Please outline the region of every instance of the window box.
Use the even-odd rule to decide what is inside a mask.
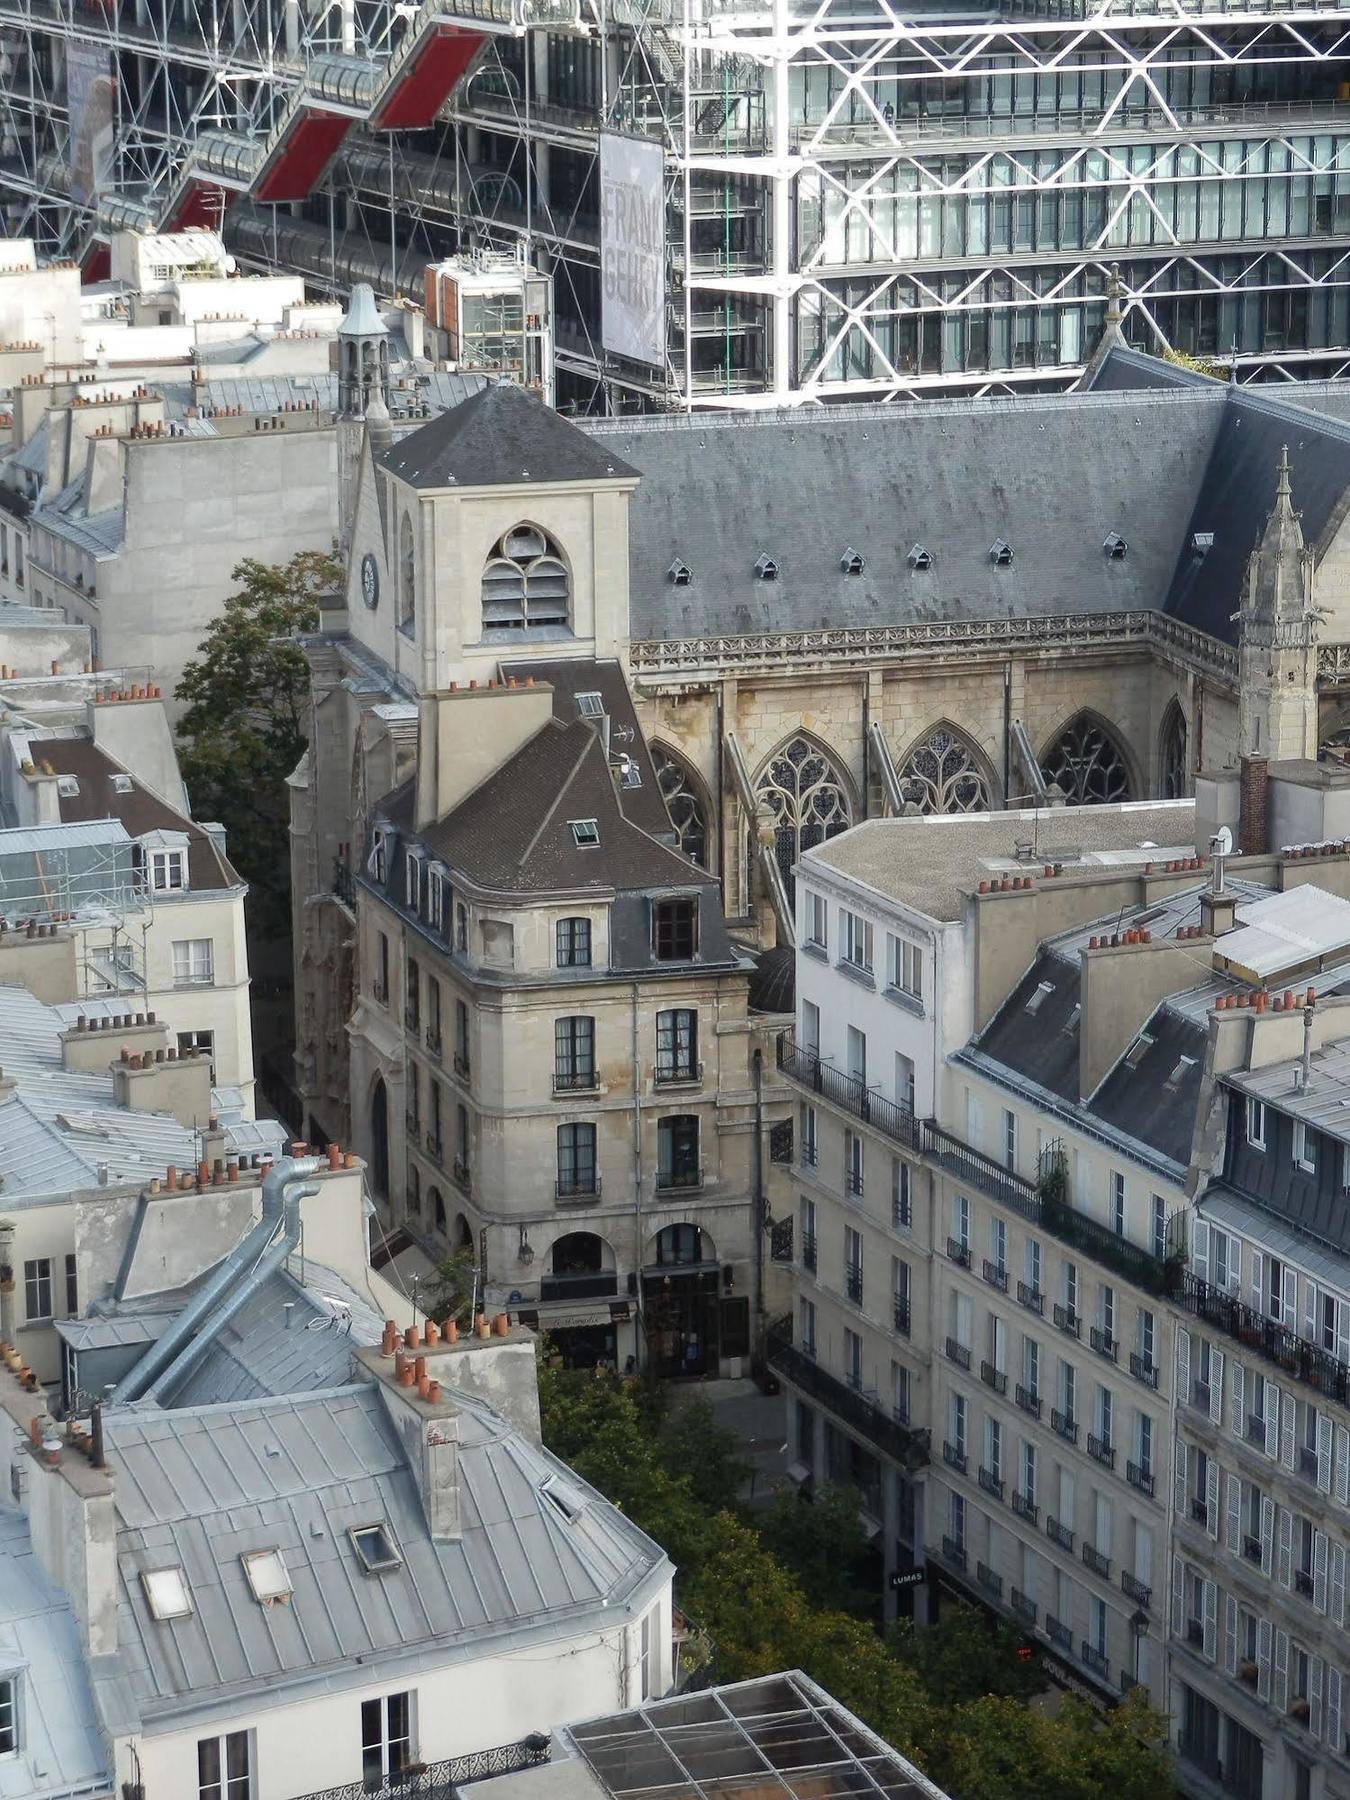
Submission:
[[[1057,1409],[1052,1409],[1051,1418],[1052,1430],[1067,1442],[1077,1443],[1079,1428],[1077,1421],[1071,1416]]]
[[[1003,1497],[1003,1481],[987,1468],[981,1465],[978,1472],[978,1483],[981,1489],[995,1498],[1001,1501]]]
[[[1072,1309],[1056,1303],[1053,1308],[1053,1321],[1056,1327],[1069,1335],[1079,1337],[1081,1329],[1081,1319]]]
[[[1128,1461],[1126,1468],[1127,1479],[1130,1484],[1151,1498],[1155,1491],[1155,1478],[1153,1472],[1142,1467],[1134,1461]]]
[[[1087,1440],[1088,1454],[1100,1463],[1109,1468],[1114,1468],[1115,1460],[1115,1450],[1109,1441],[1089,1433]]]

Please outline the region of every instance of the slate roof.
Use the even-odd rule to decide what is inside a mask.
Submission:
[[[447,413],[413,431],[381,455],[380,462],[394,474],[417,488],[432,489],[453,485],[472,487],[519,484],[523,480],[540,483],[631,479],[636,472],[585,433],[515,385],[503,382],[490,384]]]
[[[35,761],[49,764],[59,774],[77,777],[79,793],[59,796],[60,815],[63,824],[112,818],[119,820],[133,839],[155,831],[180,832],[188,837],[189,882],[193,891],[232,888],[241,885],[241,878],[207,832],[199,824],[176,811],[131,775],[131,791],[117,792],[112,778],[129,774],[125,767],[85,737],[43,738],[34,742]]]
[[[0,1800],[42,1800],[43,1796],[66,1798],[76,1793],[103,1794],[111,1790],[111,1780],[95,1720],[81,1638],[67,1595],[49,1579],[33,1553],[26,1516],[7,1502],[0,1504],[0,1671],[17,1666],[22,1672],[22,1728],[18,1755],[0,1757]]]
[[[460,1436],[458,1471],[462,1535],[455,1540],[430,1537],[412,1472],[378,1389],[370,1386],[170,1412],[116,1409],[104,1418],[109,1454],[116,1468],[119,1654],[94,1663],[94,1680],[110,1714],[132,1707],[144,1718],[213,1706],[285,1704],[296,1684],[368,1685],[372,1658],[392,1681],[400,1669],[556,1635],[625,1600],[665,1559],[656,1545],[548,1453],[468,1396],[456,1396]],[[139,1572],[175,1563],[183,1569],[195,1610],[186,1618],[157,1623],[149,1612]],[[240,1559],[248,1550],[280,1549],[294,1590],[289,1604],[266,1609],[253,1598]],[[375,1576],[362,1573],[348,1538],[350,1528],[383,1522],[401,1552],[399,1567]],[[540,1490],[554,1475],[585,1502],[577,1518],[568,1521]]]
[[[630,508],[632,635],[636,640],[1160,608],[1172,578],[1226,402],[1220,386],[1211,393],[1133,392],[827,407],[784,413],[706,414],[593,425],[593,438],[642,474]],[[1124,536],[1129,553],[1118,561],[1103,553],[1110,532]],[[764,582],[754,572],[761,553],[778,563],[778,580]],[[1000,538],[1013,548],[1012,566],[997,567],[989,553]],[[675,586],[667,572],[678,558],[693,571],[689,586]],[[907,558],[917,543],[933,556],[931,569],[916,571]],[[840,561],[850,548],[865,560],[861,575],[846,574]]]

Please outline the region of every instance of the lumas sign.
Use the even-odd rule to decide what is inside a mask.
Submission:
[[[602,345],[608,352],[658,367],[665,363],[665,263],[664,154],[661,144],[607,133],[600,136]]]

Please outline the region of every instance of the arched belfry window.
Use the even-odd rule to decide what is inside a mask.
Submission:
[[[824,752],[804,736],[794,737],[775,753],[762,772],[756,785],[756,799],[773,820],[775,856],[790,896],[794,890],[791,869],[801,853],[848,829],[852,822],[851,807],[844,782]]]
[[[409,635],[414,635],[416,619],[416,567],[413,523],[410,514],[403,515],[400,531],[399,577],[399,627]]]
[[[1178,702],[1174,698],[1164,716],[1160,740],[1160,781],[1162,798],[1177,799],[1186,796],[1188,783],[1187,766],[1187,729],[1185,717]]]
[[[1055,783],[1069,805],[1108,804],[1132,800],[1132,782],[1124,752],[1111,730],[1091,713],[1081,711],[1064,726],[1040,760],[1046,784]]]
[[[506,533],[493,548],[482,575],[482,623],[485,630],[532,630],[570,626],[570,583],[566,563],[555,541],[536,526],[521,524]]]
[[[905,803],[916,805],[923,814],[946,814],[990,811],[993,805],[990,784],[976,752],[967,740],[950,726],[940,723],[914,745],[899,772],[899,786]]]
[[[685,764],[672,753],[657,745],[652,745],[651,752],[657,779],[681,851],[700,867],[708,868],[708,829],[704,803],[694,778]]]

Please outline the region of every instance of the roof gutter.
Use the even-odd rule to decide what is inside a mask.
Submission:
[[[195,1363],[257,1287],[290,1255],[299,1240],[301,1200],[319,1190],[303,1180],[327,1165],[319,1157],[283,1158],[263,1177],[261,1219],[234,1250],[230,1252],[191,1303],[118,1384],[112,1396],[113,1404],[126,1404],[144,1397],[159,1399],[169,1378],[180,1379]]]

